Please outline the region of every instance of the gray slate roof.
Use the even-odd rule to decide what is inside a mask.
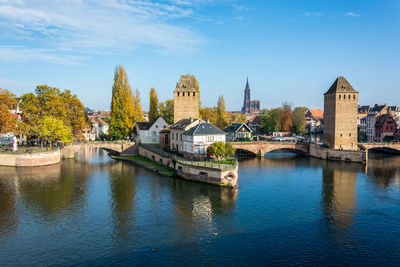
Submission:
[[[198,135],[225,135],[225,132],[219,129],[213,125],[209,123],[201,123],[184,132],[184,133],[182,134],[191,136]]]
[[[339,76],[331,86],[327,92],[324,94],[343,93],[357,93],[357,92],[343,76]]]
[[[136,124],[140,130],[149,130],[153,124],[153,122],[136,122]]]
[[[169,127],[171,129],[183,129],[195,121],[197,119],[182,119],[180,120]]]

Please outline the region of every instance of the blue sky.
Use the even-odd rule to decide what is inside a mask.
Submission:
[[[161,0],[157,1],[135,0],[60,0],[48,1],[0,0],[0,87],[8,89],[19,95],[33,90],[38,83],[73,90],[88,108],[109,110],[114,69],[117,64],[123,65],[127,71],[132,88],[140,89],[143,107],[147,111],[150,87],[155,87],[161,102],[172,97],[172,93],[181,74],[193,73],[199,81],[203,106],[215,106],[218,96],[223,94],[229,110],[241,110],[246,77],[249,77],[252,98],[260,100],[263,108],[279,107],[285,101],[315,109],[323,107],[323,94],[338,75],[344,75],[360,94],[360,104],[386,103],[400,106],[400,0],[262,0],[257,1],[223,0]]]

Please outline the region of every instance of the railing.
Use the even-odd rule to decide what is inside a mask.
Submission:
[[[6,147],[2,146],[4,147],[0,147],[0,153],[3,154],[28,154],[46,152],[52,152],[56,151],[60,149],[60,147],[26,147],[20,146],[17,151],[13,151],[13,148],[11,147]]]

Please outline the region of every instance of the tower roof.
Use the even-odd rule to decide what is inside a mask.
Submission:
[[[176,87],[175,91],[180,92],[195,92],[199,93],[199,86],[197,81],[194,75],[188,74],[186,75],[181,75],[180,79]]]
[[[249,83],[248,84],[248,79],[247,77],[245,90],[250,90]]]
[[[325,94],[342,93],[348,93],[352,92],[353,93],[357,93],[357,92],[343,76],[339,76],[331,86],[329,89]]]

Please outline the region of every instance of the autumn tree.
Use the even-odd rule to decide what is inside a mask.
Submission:
[[[292,120],[293,128],[296,134],[297,133],[304,134],[306,131],[306,120],[305,116],[308,109],[307,107],[296,107],[293,112],[293,118]]]
[[[144,118],[141,104],[140,93],[138,89],[135,90],[134,99],[134,121],[136,122],[140,122],[144,121]]]
[[[156,91],[154,88],[151,88],[150,93],[150,98],[149,115],[149,121],[153,122],[156,120],[159,115],[158,106],[158,99]]]
[[[206,107],[207,108],[202,108],[199,110],[199,114],[201,119],[208,120],[210,124],[216,125],[217,119],[216,110],[215,106],[214,108]]]
[[[21,96],[20,108],[24,117],[24,121],[21,125],[22,131],[30,138],[39,136],[39,128],[40,120],[46,116],[50,116],[62,121],[64,125],[70,128],[74,137],[77,139],[83,139],[83,131],[87,123],[86,116],[84,112],[84,106],[79,99],[68,90],[62,91],[58,88],[45,85],[38,85],[36,88],[34,93],[27,93]]]
[[[16,119],[10,111],[12,109],[17,105],[17,100],[15,95],[9,91],[4,89],[0,89],[0,133],[4,133],[16,131],[17,121]]]
[[[39,136],[43,139],[41,140],[47,141],[51,144],[49,145],[52,146],[52,143],[55,142],[60,141],[64,143],[68,143],[72,142],[73,138],[72,139],[71,129],[65,125],[62,121],[51,116],[45,116],[41,121],[39,127]]]
[[[174,120],[174,101],[171,99],[169,99],[164,102],[160,102],[159,105],[159,110],[160,114],[163,118],[168,124],[173,124]]]
[[[229,119],[229,124],[238,123],[247,123],[247,119],[246,115],[239,113],[232,113],[232,114]]]
[[[231,146],[233,145],[229,142],[215,142],[207,148],[207,153],[211,155],[217,159],[218,160],[224,160],[235,153],[236,149]]]
[[[292,109],[292,105],[286,102],[282,104],[280,119],[278,123],[278,127],[280,131],[284,132],[288,132],[292,130],[293,128],[292,122],[293,114]]]
[[[216,126],[221,129],[225,129],[228,125],[228,120],[226,110],[225,102],[223,96],[221,96],[223,95],[219,96],[216,109]]]
[[[112,89],[112,95],[111,108],[109,130],[110,138],[114,140],[119,140],[124,139],[132,133],[133,129],[136,119],[136,98],[133,96],[130,84],[129,83],[127,74],[124,68],[120,65],[116,67],[114,74],[114,83]]]

